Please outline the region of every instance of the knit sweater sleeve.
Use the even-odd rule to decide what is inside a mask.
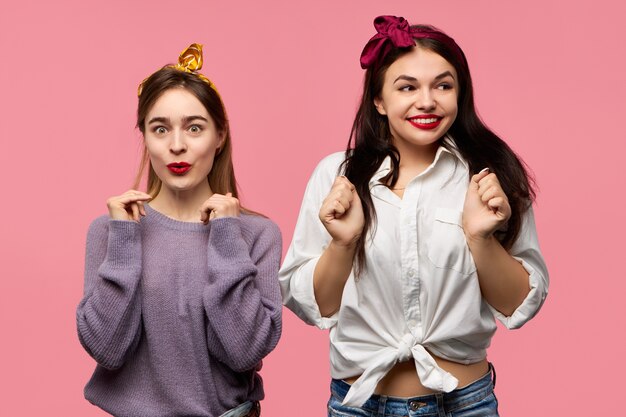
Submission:
[[[141,240],[139,224],[131,221],[110,220],[106,216],[95,220],[90,226],[87,237],[85,267],[84,295],[77,308],[77,326],[80,342],[89,354],[102,366],[108,369],[116,369],[122,366],[128,356],[137,346],[141,332],[141,310],[139,288],[141,272]]]
[[[235,371],[240,372],[255,368],[264,357],[274,349],[280,337],[282,328],[282,305],[278,277],[282,241],[278,227],[270,221],[262,218],[254,219],[254,224],[262,224],[260,231],[255,227],[244,227],[242,218],[229,217],[212,220],[208,248],[209,278],[203,294],[203,299],[207,320],[207,342],[212,355]]]

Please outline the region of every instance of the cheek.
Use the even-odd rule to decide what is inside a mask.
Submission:
[[[160,148],[154,144],[149,144],[151,145],[146,144],[146,151],[149,158],[153,166],[154,165],[158,165],[163,162],[162,161],[162,152]]]

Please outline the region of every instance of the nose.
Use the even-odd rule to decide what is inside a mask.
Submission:
[[[431,111],[435,109],[437,104],[435,98],[431,89],[429,88],[422,88],[419,92],[416,99],[416,106],[419,110],[424,111]]]
[[[187,150],[187,146],[185,140],[184,134],[180,130],[175,130],[172,136],[172,139],[170,143],[170,152],[175,155],[179,155],[183,153]]]

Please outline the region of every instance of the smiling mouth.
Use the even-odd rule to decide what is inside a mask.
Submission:
[[[443,117],[438,116],[434,115],[427,115],[425,116],[415,117],[407,119],[412,125],[416,127],[421,129],[428,130],[438,127]]]

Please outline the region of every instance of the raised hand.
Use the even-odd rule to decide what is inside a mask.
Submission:
[[[357,241],[361,234],[364,224],[364,217],[361,202],[353,184],[344,176],[339,176],[335,180],[329,193],[322,203],[319,214],[319,218],[326,229],[336,244],[344,246],[351,246]]]
[[[487,239],[497,230],[505,224],[511,215],[511,209],[507,198],[495,174],[490,172],[487,168],[480,172],[471,178],[465,200],[463,212],[463,228],[465,233],[466,239],[471,240]]]
[[[135,190],[129,190],[118,196],[110,197],[107,201],[107,205],[110,217],[115,220],[130,220],[139,222],[141,216],[145,216],[145,209],[142,204],[152,199],[152,196],[143,192]]]
[[[229,192],[225,195],[215,193],[203,203],[200,210],[201,212],[201,221],[205,224],[214,219],[224,217],[238,217],[240,214],[240,204],[238,199],[232,196],[232,193]]]

